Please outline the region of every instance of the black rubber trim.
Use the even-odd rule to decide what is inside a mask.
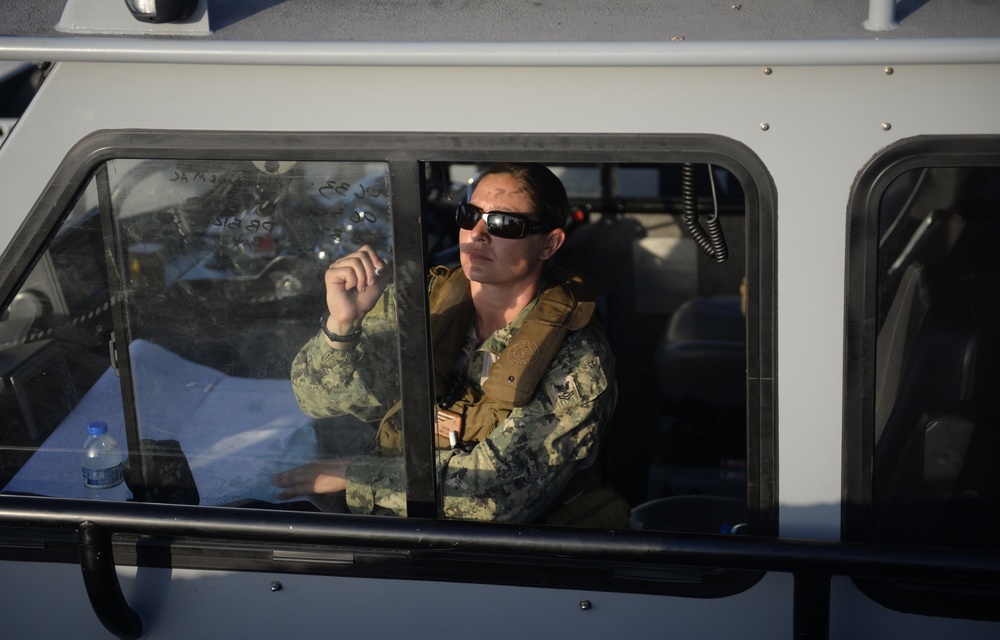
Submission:
[[[756,534],[778,535],[776,403],[776,218],[777,196],[774,182],[756,153],[740,142],[713,134],[570,134],[340,133],[234,132],[119,130],[99,131],[81,140],[68,154],[0,258],[0,299],[7,305],[58,228],[58,224],[85,187],[96,165],[114,158],[155,159],[211,159],[283,158],[302,161],[388,162],[401,190],[392,206],[401,214],[420,179],[415,173],[420,163],[439,161],[485,163],[499,159],[541,162],[711,163],[732,173],[744,188],[748,228],[746,252],[749,308],[747,365],[748,387],[748,501],[750,530]],[[432,515],[436,489],[424,482],[432,478],[433,452],[418,434],[404,443],[412,516]],[[423,236],[418,212],[406,212],[398,217],[397,271],[423,273],[422,253],[416,253]],[[411,315],[401,321],[401,353],[405,367],[412,361],[429,362],[426,320]],[[430,400],[413,394],[403,415],[404,424],[427,425],[431,419]],[[416,279],[406,279],[398,293],[414,304],[419,298]]]

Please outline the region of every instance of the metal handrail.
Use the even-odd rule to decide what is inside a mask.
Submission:
[[[654,562],[688,566],[714,566],[732,569],[787,572],[804,571],[841,576],[948,581],[1000,581],[1000,553],[924,547],[913,547],[864,542],[832,541],[640,531],[620,531],[511,525],[476,522],[228,508],[90,501],[5,495],[0,496],[0,524],[78,530],[83,522],[118,533],[180,537],[220,538],[273,543],[315,544],[377,548],[556,556],[579,556],[598,561]]]

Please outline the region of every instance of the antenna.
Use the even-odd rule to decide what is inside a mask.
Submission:
[[[882,31],[893,30],[899,25],[895,18],[895,6],[896,0],[869,0],[869,17],[863,24],[864,28],[871,31]]]

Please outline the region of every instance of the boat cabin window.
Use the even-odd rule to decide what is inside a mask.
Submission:
[[[289,373],[294,355],[318,330],[323,308],[323,271],[332,261],[366,244],[392,254],[392,228],[387,170],[385,163],[155,160],[112,159],[101,166],[12,303],[4,320],[5,409],[18,420],[5,433],[4,491],[83,498],[79,453],[90,422],[102,421],[127,453],[126,475],[133,499],[211,505],[280,503],[271,476],[322,457],[356,454],[371,437],[369,425],[347,413],[316,419],[305,414],[293,396]],[[397,366],[392,365],[377,384],[398,388]]]
[[[635,505],[632,525],[648,529],[673,528],[672,522],[684,521],[683,529],[706,532],[726,532],[746,521],[748,412],[747,381],[747,320],[741,290],[745,292],[747,221],[744,189],[731,173],[710,164],[669,166],[621,165],[603,170],[619,192],[607,203],[591,197],[582,207],[597,213],[567,256],[603,286],[608,330],[617,356],[620,397],[611,447],[613,476]],[[698,210],[697,227],[715,217],[725,243],[713,249],[704,244],[705,238],[686,226]],[[632,268],[612,274],[598,265],[625,258]]]
[[[1000,297],[1000,265],[996,248],[1000,242],[1000,149],[995,140],[925,141],[899,145],[880,158],[859,181],[852,220],[852,271],[849,280],[848,351],[861,357],[848,359],[846,387],[848,410],[845,527],[847,537],[890,543],[977,549],[997,549],[996,529],[1000,524],[1000,404],[996,390],[1000,384],[1000,335],[995,329]]]
[[[878,234],[874,316],[874,395],[871,436],[871,490],[872,536],[878,540],[950,546],[996,546],[996,538],[990,533],[1000,522],[1000,476],[996,462],[1000,444],[996,427],[1000,409],[995,391],[1000,380],[1000,345],[991,324],[1000,298],[1000,269],[996,249],[1000,241],[1000,166],[924,166],[903,171],[886,185],[877,210]]]
[[[707,164],[651,163],[549,163],[566,188],[571,212],[566,242],[553,261],[586,276],[597,288],[597,317],[614,353],[618,403],[598,462],[601,477],[633,505],[632,528],[687,530],[715,533],[745,527],[747,518],[747,325],[741,297],[746,261],[746,196],[738,180],[727,170]],[[431,263],[457,265],[455,203],[467,198],[472,181],[489,164],[429,163],[425,169],[432,228],[439,229],[430,248]],[[693,211],[720,221],[728,259],[720,261],[701,249],[684,224]]]
[[[1000,383],[1000,343],[992,321],[1000,310],[1000,262],[997,255],[1000,237],[1000,167],[928,167],[909,170],[890,183],[879,212],[880,238],[874,441],[872,489],[875,539],[950,546],[997,547],[998,541],[992,533],[1000,524],[1000,454],[998,387]]]
[[[39,252],[0,322],[3,428],[0,452],[0,485],[4,493],[84,498],[80,456],[89,423],[104,422],[125,453],[127,500],[342,513],[357,509],[345,491],[292,492],[274,476],[318,462],[380,459],[378,498],[369,512],[449,517],[439,507],[428,513],[414,509],[447,494],[447,475],[434,472],[435,397],[427,271],[460,265],[456,211],[476,177],[499,152],[453,158],[440,149],[422,159],[410,151],[325,160],[320,152],[254,161],[251,152],[130,154],[126,148],[93,165]],[[605,435],[583,468],[594,471],[585,492],[597,486],[622,498],[626,527],[714,533],[768,532],[767,484],[756,481],[768,456],[749,458],[747,452],[773,423],[755,383],[772,340],[758,331],[772,311],[760,274],[770,262],[755,242],[772,205],[739,163],[711,153],[701,162],[683,163],[644,148],[615,160],[589,158],[582,142],[558,159],[507,148],[511,161],[543,161],[564,183],[570,204],[565,243],[552,263],[584,275],[593,284],[594,324],[606,335],[613,357],[618,401]],[[367,317],[351,359],[373,365],[346,370],[320,331],[327,308],[324,274],[336,260],[367,246],[384,260],[384,292]],[[391,423],[396,450],[386,454],[386,423]],[[560,505],[578,498],[568,490],[559,494]]]

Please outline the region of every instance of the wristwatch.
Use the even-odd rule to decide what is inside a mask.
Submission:
[[[331,332],[327,327],[327,321],[329,317],[329,312],[326,312],[321,319],[321,328],[326,337],[332,342],[355,343],[359,341],[363,330],[360,328],[347,335],[342,335]]]

